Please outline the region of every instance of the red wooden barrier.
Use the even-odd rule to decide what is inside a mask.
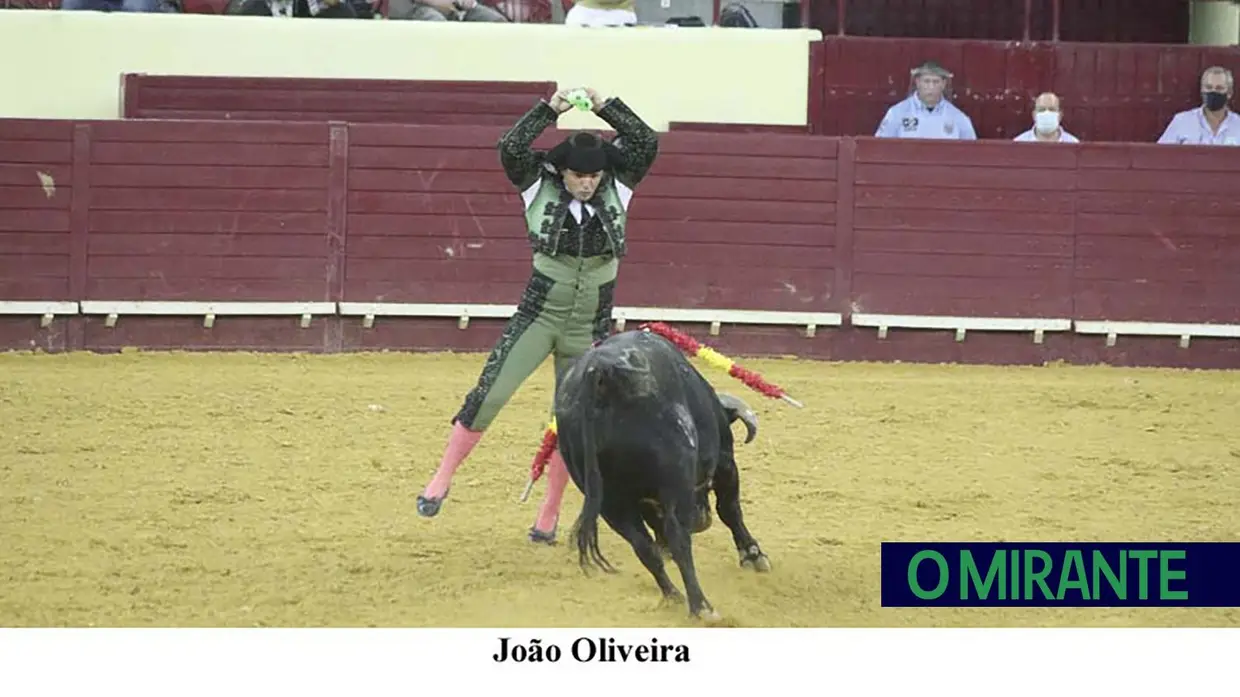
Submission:
[[[1188,40],[1190,20],[1190,0],[807,0],[811,27],[829,34],[869,36],[1042,41],[1109,42],[1183,44]]]
[[[731,353],[792,353],[831,358],[1006,362],[1070,361],[1240,367],[1240,339],[1202,338],[1200,327],[1172,328],[1170,336],[1133,336],[1147,329],[1087,327],[1089,320],[1240,324],[1240,282],[1232,270],[1240,257],[1240,207],[1229,196],[1240,186],[1240,165],[1232,149],[1145,145],[1041,145],[998,142],[944,143],[761,134],[667,133],[659,160],[631,206],[632,255],[623,263],[616,305],[841,313],[844,323],[806,336],[804,322],[754,328],[729,324],[710,342]],[[487,348],[502,320],[476,319],[463,331],[450,319],[430,317],[338,317],[312,303],[515,303],[530,266],[519,219],[520,201],[500,173],[494,148],[497,128],[326,124],[7,121],[0,124],[0,301],[108,301],[293,302],[307,306],[272,317],[225,317],[205,328],[201,308],[176,316],[147,317],[142,309],[99,310],[42,324],[38,314],[0,317],[0,346],[111,350],[124,346],[290,348],[325,351],[365,348]],[[1078,330],[1010,331],[978,324],[989,317],[1076,321]],[[927,317],[947,318],[941,332],[908,329]],[[688,328],[707,339],[703,324]]]
[[[338,121],[422,124],[508,125],[527,110],[531,101],[554,94],[555,82],[455,81],[193,76],[124,74],[121,82],[122,117],[152,119],[210,119],[290,121]]]
[[[1072,289],[1076,150],[1057,148],[982,147],[977,143],[933,143],[867,139],[858,142],[855,159],[851,303],[855,311],[931,315],[1074,317]]]
[[[67,121],[28,122],[24,121],[7,121],[0,132],[0,298],[8,300],[69,300],[75,297],[70,285],[74,221],[73,208],[75,184],[73,165],[74,157],[74,123]]]

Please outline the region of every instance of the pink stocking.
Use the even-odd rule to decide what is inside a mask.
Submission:
[[[557,523],[563,495],[569,480],[569,475],[561,455],[557,447],[552,453],[548,461],[546,470],[547,480],[547,489],[536,520],[535,528],[538,532],[549,534],[554,531]]]
[[[446,448],[437,471],[423,493],[426,498],[433,499],[440,499],[444,497],[451,483],[453,475],[482,437],[483,431],[471,431],[456,421],[452,428]]]

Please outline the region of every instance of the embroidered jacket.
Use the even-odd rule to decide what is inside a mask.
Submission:
[[[584,233],[583,227],[567,220],[573,200],[553,166],[544,159],[544,153],[532,150],[531,145],[545,129],[555,123],[558,116],[546,100],[541,100],[499,139],[498,147],[501,163],[509,180],[520,190],[526,206],[525,215],[529,240],[534,251],[551,255],[587,246],[583,242],[564,244],[561,239],[564,234]],[[614,128],[617,135],[613,143],[623,154],[623,163],[612,172],[605,173],[593,197],[584,204],[593,209],[606,234],[611,253],[618,257],[625,256],[627,249],[625,230],[628,204],[635,188],[646,176],[658,153],[658,134],[617,97],[611,97],[595,113]]]

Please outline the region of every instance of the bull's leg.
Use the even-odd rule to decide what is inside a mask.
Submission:
[[[663,533],[664,527],[661,510],[654,502],[644,501],[640,504],[643,519],[654,535],[654,542],[661,554],[663,559],[668,560],[672,558],[668,546],[667,541]]]
[[[692,531],[693,534],[699,534],[708,530],[712,525],[712,518],[710,509],[709,494],[709,488],[703,487],[697,491],[695,497],[697,501],[697,509],[695,521]]]
[[[741,566],[762,572],[771,571],[770,561],[762,551],[758,543],[745,526],[739,496],[739,477],[737,465],[730,457],[725,457],[715,474],[714,485],[716,501],[716,510],[721,521],[731,530],[736,547],[739,553]]]
[[[665,496],[663,500],[664,520],[664,531],[674,561],[680,570],[688,598],[690,615],[707,619],[717,619],[718,615],[706,598],[698,580],[693,560],[691,536],[689,532],[697,519],[696,502],[693,497],[686,497],[676,502]]]
[[[634,510],[624,512],[604,509],[601,514],[610,527],[631,545],[636,555],[654,578],[665,599],[681,601],[683,597],[668,575],[663,559],[655,542],[645,528],[642,517],[645,513]],[[644,511],[646,504],[639,504]]]

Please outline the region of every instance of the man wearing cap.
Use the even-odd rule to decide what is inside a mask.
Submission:
[[[1013,138],[1019,142],[1055,142],[1078,143],[1079,139],[1068,132],[1062,127],[1061,105],[1059,97],[1055,94],[1050,92],[1046,92],[1039,95],[1035,100],[1033,111],[1034,127]]]
[[[1240,146],[1240,117],[1228,108],[1228,102],[1234,94],[1234,78],[1232,72],[1220,66],[1212,66],[1203,72],[1201,79],[1202,106],[1177,113],[1157,142],[1162,144],[1223,145]]]
[[[952,74],[936,62],[928,61],[910,71],[913,84],[908,97],[889,108],[874,136],[881,138],[910,138],[976,140],[977,136],[970,118],[943,96],[945,92],[950,93],[949,87]]]
[[[428,518],[437,514],[448,492],[453,475],[516,389],[552,354],[557,384],[572,361],[610,333],[613,294],[620,258],[626,254],[626,212],[635,188],[646,175],[658,154],[658,135],[618,97],[604,99],[592,89],[585,89],[594,113],[614,128],[618,136],[611,143],[589,132],[576,132],[547,152],[534,151],[530,145],[570,107],[571,90],[559,90],[550,101],[540,100],[498,142],[500,161],[509,180],[517,188],[524,203],[527,235],[533,250],[533,270],[519,304],[489,356],[476,383],[453,418],[448,443],[437,472],[417,500],[417,513]],[[548,489],[529,538],[536,542],[553,542],[560,505],[569,476],[558,450],[547,463]]]

